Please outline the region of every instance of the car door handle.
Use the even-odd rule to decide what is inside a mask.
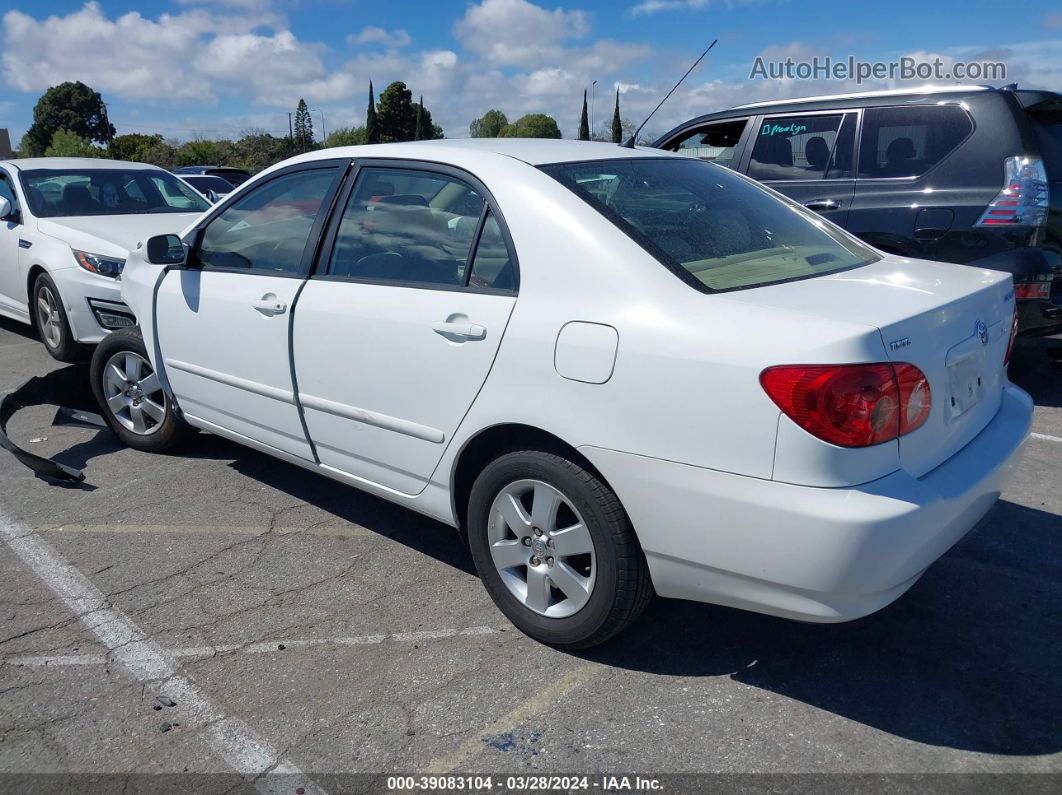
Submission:
[[[837,201],[830,199],[817,199],[806,202],[804,206],[815,211],[823,211],[839,209],[840,205]]]
[[[272,293],[268,293],[259,299],[252,302],[253,307],[264,314],[273,315],[282,314],[286,311],[287,307],[286,303],[278,300],[276,295]]]
[[[485,338],[486,334],[486,328],[479,324],[464,322],[458,322],[440,321],[432,324],[432,329],[441,335],[472,340],[477,340]]]

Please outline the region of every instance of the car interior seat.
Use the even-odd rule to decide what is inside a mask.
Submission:
[[[829,147],[824,138],[820,136],[813,136],[807,142],[805,148],[805,158],[808,164],[808,170],[818,172],[825,172],[830,152]]]
[[[62,197],[64,210],[71,215],[89,214],[97,212],[100,208],[98,202],[94,199],[86,186],[79,184],[69,184],[64,187]]]

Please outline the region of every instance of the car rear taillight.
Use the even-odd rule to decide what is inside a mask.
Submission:
[[[768,395],[790,419],[817,438],[842,447],[864,447],[889,441],[920,427],[929,415],[932,401],[930,386],[923,372],[912,364],[871,363],[842,365],[786,365],[767,368],[760,375],[761,384]]]
[[[1004,359],[1004,366],[1008,365],[1010,360],[1017,335],[1019,326],[1019,318],[1017,308],[1015,305],[1009,337]]]
[[[1019,225],[1024,226],[1040,226],[1045,224],[1049,205],[1049,197],[1047,176],[1042,159],[1033,157],[1008,157],[1004,159],[1005,180],[1003,189],[988,206],[976,225],[981,226]]]
[[[1047,279],[1039,281],[1033,281],[1019,282],[1014,284],[1015,299],[1019,301],[1026,300],[1040,300],[1050,298],[1051,282]]]

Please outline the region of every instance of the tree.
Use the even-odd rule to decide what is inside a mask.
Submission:
[[[88,140],[68,130],[60,129],[54,133],[49,145],[43,153],[46,157],[64,157],[99,158],[104,156],[104,151],[94,145]]]
[[[370,80],[369,87],[369,94],[365,130],[365,143],[374,144],[380,142],[380,134],[375,102],[373,85]]]
[[[587,98],[587,93],[584,88],[584,93],[582,107],[579,130],[578,139],[584,141],[589,141],[590,137]]]
[[[409,141],[414,140],[416,124],[416,113],[412,100],[412,93],[402,81],[394,81],[381,93],[377,108],[377,120],[379,127],[380,141],[385,142]]]
[[[144,162],[144,154],[154,146],[164,143],[163,135],[155,134],[132,133],[116,136],[110,142],[108,148],[108,157],[117,160],[137,162]]]
[[[175,153],[174,162],[176,166],[203,165],[229,165],[235,157],[235,146],[231,140],[223,140],[194,139],[180,144]]]
[[[619,103],[619,90],[616,89],[615,105],[611,128],[611,140],[615,143],[623,143],[623,126],[620,114]]]
[[[425,128],[425,110],[423,104],[423,96],[421,96],[419,101],[415,108],[415,121],[414,140],[418,141],[432,137],[430,132],[426,135],[426,131],[430,131],[430,127]]]
[[[360,145],[367,143],[367,127],[353,127],[351,128],[339,128],[331,131],[324,142],[326,148],[334,147]]]
[[[314,144],[313,122],[307,105],[304,99],[300,98],[295,114],[294,121],[293,143],[297,151],[304,152],[313,148]]]
[[[221,164],[238,167],[256,173],[292,155],[292,145],[289,138],[274,136],[262,130],[250,129],[243,132],[242,137],[231,145],[231,151],[223,154],[227,159]]]
[[[545,114],[527,114],[505,127],[501,133],[501,137],[544,138],[560,139],[562,136],[556,121],[552,117]]]
[[[472,121],[469,128],[470,136],[474,138],[482,138],[499,137],[502,131],[509,123],[505,114],[501,110],[490,109],[481,117]]]
[[[66,82],[50,88],[39,99],[34,109],[34,120],[23,140],[26,151],[21,152],[25,156],[40,156],[50,146],[53,137],[58,130],[65,130],[77,137],[103,144],[108,144],[115,134],[115,129],[108,119],[106,106],[100,94],[81,82]]]

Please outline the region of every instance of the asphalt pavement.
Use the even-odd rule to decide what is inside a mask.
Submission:
[[[27,407],[8,428],[25,448],[86,470],[86,485],[47,483],[0,450],[0,774],[26,774],[25,786],[108,790],[122,782],[173,782],[176,791],[251,788],[312,792],[386,787],[352,775],[493,774],[496,787],[509,774],[600,774],[1061,773],[1062,752],[1062,368],[1046,354],[1053,341],[1021,342],[1010,373],[1035,398],[1034,436],[1014,481],[984,521],[938,563],[899,602],[868,618],[844,625],[806,625],[715,606],[657,599],[636,626],[597,651],[575,654],[552,650],[521,635],[495,609],[475,575],[468,553],[452,529],[354,490],[204,433],[180,455],[149,455],[121,447],[107,430],[52,424],[55,407]],[[0,320],[0,393],[33,376],[68,368],[51,360],[25,326]],[[56,376],[73,402],[83,380],[72,366]]]

